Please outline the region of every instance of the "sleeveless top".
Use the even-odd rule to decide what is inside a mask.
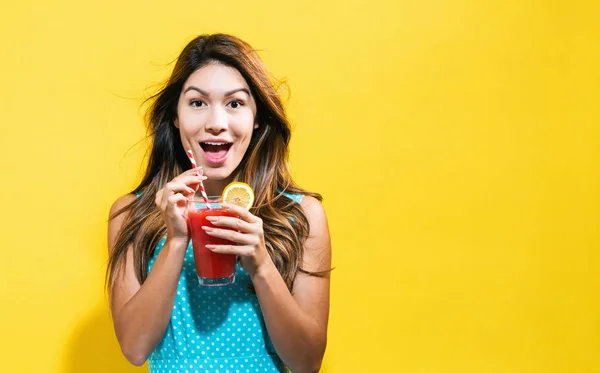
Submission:
[[[219,373],[288,372],[287,368],[276,353],[268,334],[256,294],[249,291],[248,286],[251,282],[250,276],[242,267],[239,261],[236,266],[236,277],[233,284],[217,287],[199,286],[195,266],[192,246],[190,240],[185,256],[176,292],[171,318],[164,336],[148,360],[150,373]],[[166,236],[158,243],[153,256],[149,261],[149,273],[166,240]],[[300,204],[303,195],[283,194],[287,197]]]

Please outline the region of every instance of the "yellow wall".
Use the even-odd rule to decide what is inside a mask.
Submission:
[[[137,372],[121,357],[113,333],[102,287],[106,256],[106,217],[111,202],[134,186],[144,148],[136,143],[144,136],[139,104],[155,84],[166,77],[179,50],[196,34],[221,31],[235,34],[254,44],[276,76],[287,77],[292,91],[288,112],[295,126],[292,155],[293,173],[301,185],[324,194],[333,237],[334,259],[330,337],[323,372],[600,372],[599,175],[600,26],[596,26],[600,7],[582,2],[433,0],[296,2],[266,1],[47,1],[3,2],[1,8],[0,131],[2,258],[0,262],[0,371],[5,372]]]

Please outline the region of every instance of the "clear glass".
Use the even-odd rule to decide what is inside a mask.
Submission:
[[[209,197],[209,204],[210,208],[208,208],[203,198],[195,198],[189,201],[187,210],[188,224],[191,235],[195,264],[199,282],[203,286],[221,286],[231,284],[235,281],[237,256],[232,254],[226,254],[216,253],[206,248],[205,245],[236,245],[233,242],[208,235],[201,227],[204,226],[215,227],[206,218],[209,216],[225,216],[236,217],[236,215],[221,208],[221,197]]]

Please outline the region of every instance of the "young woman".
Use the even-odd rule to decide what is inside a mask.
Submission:
[[[150,372],[282,372],[288,368],[294,372],[317,372],[320,368],[326,345],[329,304],[329,271],[331,264],[331,248],[327,222],[320,195],[302,190],[293,182],[286,166],[290,136],[290,127],[279,97],[259,57],[247,43],[228,34],[200,35],[184,48],[165,87],[152,98],[148,119],[152,146],[144,179],[136,189],[116,200],[111,209],[108,229],[109,261],[107,276],[115,332],[125,357],[136,366],[149,361]],[[243,181],[255,190],[255,204],[249,211],[236,206],[227,206],[238,218],[220,217],[210,222],[218,228],[206,229],[209,235],[230,240],[235,244],[210,247],[214,252],[236,254],[239,259],[235,283],[226,286],[206,287],[198,284],[185,214],[186,202],[195,195],[201,180],[208,195],[219,195],[231,181]],[[185,152],[190,148],[199,166],[194,170]]]

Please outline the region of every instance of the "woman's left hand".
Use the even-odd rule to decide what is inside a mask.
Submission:
[[[206,245],[207,248],[216,253],[239,255],[243,267],[249,273],[251,277],[258,273],[259,269],[270,263],[271,259],[267,251],[265,243],[262,219],[254,215],[247,210],[236,205],[228,204],[222,204],[223,208],[237,215],[239,217],[217,216],[210,216],[206,218],[217,228],[202,226],[208,235],[224,239],[235,243],[231,245]]]

